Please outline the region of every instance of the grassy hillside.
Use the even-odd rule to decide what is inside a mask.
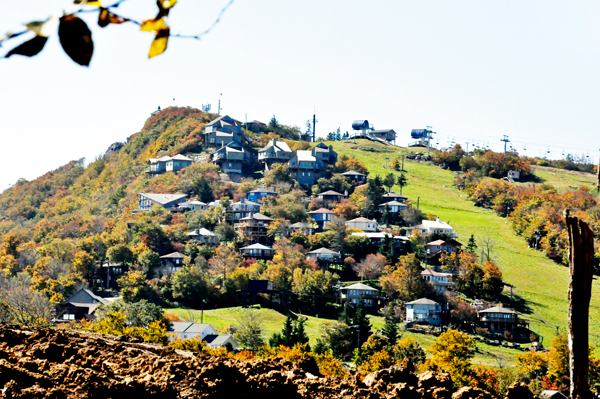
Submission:
[[[544,337],[544,343],[548,344],[555,332],[558,325],[561,331],[566,332],[568,296],[568,269],[547,259],[542,253],[529,248],[523,239],[515,234],[508,222],[491,211],[476,207],[463,193],[453,187],[453,173],[426,162],[412,161],[405,159],[405,175],[408,179],[408,184],[403,191],[415,205],[419,197],[420,209],[427,213],[432,213],[451,224],[459,235],[459,240],[465,242],[472,233],[480,244],[483,238],[491,238],[494,244],[493,255],[503,273],[505,281],[515,287],[513,291],[514,297],[523,300],[512,303],[530,322],[530,329]],[[370,172],[369,177],[379,175],[383,176],[391,172],[397,174],[401,173],[384,167],[386,157],[391,160],[398,156],[416,150],[389,146],[358,140],[357,144],[341,142],[331,142],[338,153],[352,156],[366,164]],[[535,168],[535,172],[547,183],[555,185],[562,189],[587,185],[594,179],[582,174],[575,174],[551,168]],[[590,309],[590,341],[595,344],[600,343],[600,289],[596,280],[593,287]]]
[[[477,350],[473,363],[495,366],[509,366],[513,365],[516,354],[521,352],[517,350],[477,343]],[[230,325],[238,324],[238,317],[245,310],[239,307],[204,310],[204,322],[212,324],[219,332],[225,333]],[[286,317],[285,315],[272,309],[259,309],[258,311],[263,318],[263,337],[267,340],[273,333],[281,331]],[[308,318],[306,325],[311,347],[315,344],[323,329],[331,320],[301,315]],[[167,312],[178,315],[182,320],[200,322],[201,318],[201,312],[197,310],[181,309],[167,309]],[[426,349],[435,341],[435,337],[422,334],[417,334],[404,331],[402,337],[411,337],[417,340],[422,347]],[[369,316],[373,331],[382,329],[385,322],[383,317],[375,316]]]

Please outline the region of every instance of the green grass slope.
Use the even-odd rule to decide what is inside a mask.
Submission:
[[[491,211],[476,207],[462,192],[453,187],[453,173],[426,162],[412,161],[405,159],[405,175],[408,179],[408,184],[403,191],[415,205],[419,197],[420,209],[426,213],[433,213],[453,226],[458,234],[460,241],[465,242],[472,233],[480,245],[482,239],[488,237],[494,241],[493,257],[497,262],[506,282],[514,286],[513,294],[523,299],[523,306],[515,307],[520,311],[525,311],[524,316],[530,320],[530,329],[544,337],[544,341],[547,345],[556,331],[556,325],[565,333],[567,324],[568,286],[568,269],[549,260],[539,252],[529,248],[523,239],[515,234],[507,220],[497,216]],[[406,153],[419,150],[402,148],[357,140],[357,144],[341,142],[330,142],[338,153],[352,156],[366,164],[370,172],[369,177],[377,175],[384,176],[392,171],[396,176],[400,173],[384,167],[386,158],[392,159]],[[588,178],[555,169],[551,171],[535,169],[545,183],[554,184],[563,189],[580,186],[579,182],[589,185]],[[596,280],[593,287],[590,309],[590,341],[595,344],[600,343],[600,290]],[[398,192],[397,186],[393,189]]]
[[[517,350],[477,343],[477,351],[473,360],[474,364],[481,364],[493,366],[514,366],[515,355],[521,352]],[[244,309],[239,307],[204,310],[204,322],[212,324],[219,332],[226,333],[230,325],[238,324],[238,320]],[[273,333],[280,332],[283,326],[286,316],[276,310],[263,308],[257,310],[262,318],[263,337],[266,341]],[[309,344],[313,346],[323,330],[332,320],[301,315],[297,316],[307,317],[306,330],[310,340]],[[166,309],[167,312],[177,315],[184,321],[201,322],[201,311],[185,309]],[[423,334],[418,334],[405,331],[401,333],[403,337],[411,337],[417,340],[421,347],[425,349],[435,342],[436,337]],[[385,322],[383,317],[377,316],[369,316],[373,331],[382,329]]]

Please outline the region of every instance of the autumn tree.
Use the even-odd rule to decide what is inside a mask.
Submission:
[[[413,253],[400,257],[397,265],[393,268],[387,270],[379,279],[382,288],[389,297],[400,299],[404,301],[408,301],[424,297],[433,293],[435,289],[432,285],[421,277],[421,272],[424,270],[419,261]]]
[[[232,271],[240,265],[242,260],[239,254],[231,248],[226,246],[220,245],[215,250],[214,256],[209,260],[210,269],[212,270],[214,274],[222,274],[222,280],[224,284],[225,282],[227,273]]]
[[[569,373],[569,350],[567,336],[564,334],[557,334],[552,340],[549,348],[548,357],[548,371],[547,373],[549,377],[556,381],[561,380],[568,379]]]
[[[353,270],[361,277],[361,281],[365,278],[368,280],[372,280],[377,278],[383,271],[387,263],[386,257],[380,254],[368,254],[366,258],[357,263],[353,266]]]
[[[415,365],[417,365],[425,361],[426,355],[425,351],[423,349],[414,338],[408,337],[400,340],[393,348],[393,353],[395,358],[399,360],[407,359],[408,360]]]
[[[359,215],[359,209],[351,200],[347,199],[343,199],[338,203],[337,203],[333,210],[337,215],[347,220],[351,220],[357,218]]]
[[[469,383],[469,375],[472,367],[471,360],[475,352],[475,343],[470,336],[457,330],[449,329],[448,331],[441,333],[436,342],[427,349],[433,356],[425,362],[425,367],[430,370],[447,372],[451,375],[453,382],[459,386],[465,385]]]

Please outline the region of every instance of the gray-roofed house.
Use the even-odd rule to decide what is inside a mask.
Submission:
[[[394,142],[396,138],[396,132],[392,129],[380,129],[378,130],[370,130],[369,134],[373,137],[390,142]]]
[[[393,214],[397,214],[402,210],[408,208],[408,205],[404,203],[394,200],[384,203],[379,205],[381,212],[384,212],[387,206],[388,211]]]
[[[193,163],[192,159],[180,154],[173,156],[164,156],[160,158],[150,158],[148,161],[149,166],[145,171],[150,175],[158,175],[169,171],[176,172],[180,171],[184,168],[189,166]]]
[[[498,306],[478,311],[479,317],[479,322],[482,327],[487,329],[491,333],[502,334],[506,331],[513,333],[519,327],[527,324],[525,321],[519,320],[518,315],[515,311],[503,307]]]
[[[338,158],[337,153],[333,150],[333,146],[331,145],[328,146],[323,143],[319,143],[314,147],[310,150],[313,155],[316,159],[317,162],[320,169],[325,169],[328,165],[332,165],[336,163]]]
[[[193,338],[203,340],[209,335],[218,335],[218,333],[214,327],[210,324],[206,323],[180,322],[173,322],[167,331],[167,333],[170,333],[169,340],[173,341],[177,338],[182,339],[191,339]]]
[[[295,155],[288,163],[288,168],[289,168],[291,177],[295,179],[299,184],[312,185],[318,180],[319,170],[317,166],[317,158],[308,150],[298,150]]]
[[[220,237],[216,234],[205,228],[200,228],[187,233],[187,235],[191,240],[207,245],[218,245],[220,241]]]
[[[393,241],[394,247],[407,247],[407,249],[410,249],[410,241],[408,237],[404,236],[396,236],[391,233],[387,232],[352,232],[352,236],[357,236],[364,237],[368,238],[372,246],[379,248],[383,243],[386,237],[389,236]]]
[[[183,203],[179,204],[179,207],[184,208],[184,209],[194,211],[205,210],[209,207],[208,206],[207,204],[201,201],[197,200],[190,200]]]
[[[258,151],[258,161],[266,164],[266,167],[274,163],[282,163],[290,161],[294,155],[294,154],[290,147],[282,140],[273,139],[268,142],[266,146]]]
[[[240,201],[231,204],[226,211],[226,219],[229,223],[234,224],[238,223],[242,219],[244,218],[260,212],[261,204],[259,203],[248,200],[245,198],[241,198]]]
[[[261,200],[270,196],[277,197],[278,195],[274,188],[264,187],[248,192],[248,200],[257,203]]]
[[[375,219],[371,220],[363,217],[360,217],[355,219],[347,221],[346,224],[347,227],[353,229],[358,229],[362,231],[369,232],[376,232],[378,228],[378,224]]]
[[[220,167],[223,173],[234,176],[243,174],[244,161],[249,160],[249,155],[247,155],[242,144],[235,142],[231,142],[214,151],[211,156],[212,158],[212,162]]]
[[[268,226],[275,220],[258,212],[251,215],[240,219],[238,224],[235,225],[236,231],[247,239],[254,242],[259,242],[265,244],[271,243],[272,239],[268,235]]]
[[[247,258],[268,259],[272,259],[274,255],[275,251],[273,248],[258,243],[250,245],[240,248],[240,251],[243,257]]]
[[[184,203],[187,196],[186,194],[166,194],[144,193],[139,193],[139,210],[150,210],[154,205],[158,205],[170,210],[179,208],[179,204]]]
[[[393,201],[404,202],[409,198],[407,197],[393,192],[390,192],[383,194],[382,197],[384,203],[386,202]]]
[[[107,304],[112,301],[120,298],[116,297],[105,298],[95,294],[88,289],[82,288],[74,294],[68,299],[57,306],[55,323],[63,323],[82,319],[95,320],[95,312],[98,307],[103,304]]]
[[[205,126],[204,137],[205,145],[209,146],[220,147],[225,146],[233,142],[242,143],[244,139],[241,124],[237,121],[227,115],[223,115],[210,122]]]
[[[343,194],[335,191],[333,190],[329,190],[318,194],[317,196],[321,201],[328,202],[338,202],[348,197],[347,192]]]
[[[377,307],[379,300],[379,291],[362,283],[357,283],[349,286],[343,287],[339,289],[340,295],[342,302],[348,302],[354,305],[356,305],[362,301],[365,307]]]
[[[223,334],[221,335],[207,335],[204,339],[207,345],[212,349],[221,348],[225,348],[230,351],[234,351],[238,348],[238,344],[233,335],[231,334]]]
[[[453,239],[448,240],[437,240],[430,242],[426,243],[426,248],[429,256],[435,256],[443,252],[450,253],[454,253],[459,251],[462,245],[461,243]]]
[[[314,234],[314,226],[310,225],[311,224],[300,222],[298,222],[293,224],[289,227],[295,231],[296,231],[300,232],[306,236],[309,236]]]
[[[432,300],[426,298],[422,298],[417,300],[406,303],[406,322],[425,322],[434,325],[441,325],[441,318],[442,310],[440,304]]]
[[[322,248],[307,252],[307,259],[313,260],[319,264],[337,264],[341,263],[341,256],[340,252],[334,251],[327,248],[322,247]]]
[[[367,178],[365,174],[358,172],[354,170],[352,170],[342,173],[342,177],[343,176],[351,182],[361,184],[366,182],[366,178]]]
[[[184,261],[187,256],[178,252],[174,252],[160,257],[163,268],[165,268],[167,274],[170,275],[174,273],[180,269],[183,265]]]

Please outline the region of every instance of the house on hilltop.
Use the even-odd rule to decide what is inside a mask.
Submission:
[[[527,328],[528,324],[525,320],[520,320],[517,313],[510,309],[498,306],[478,311],[480,325],[491,333],[502,334],[506,331],[510,333],[515,333],[520,328]]]
[[[274,163],[284,163],[290,161],[294,155],[294,154],[289,145],[282,140],[272,139],[266,146],[258,151],[258,158],[259,162],[265,163],[266,167]]]
[[[325,269],[329,268],[329,264],[340,264],[342,260],[340,252],[334,251],[324,247],[311,251],[307,252],[307,259],[315,261],[318,265]]]
[[[184,203],[187,196],[186,194],[166,194],[144,193],[139,193],[139,210],[141,211],[150,210],[154,205],[158,205],[170,210],[178,209],[180,204]]]
[[[223,147],[233,142],[243,144],[245,140],[240,123],[227,115],[223,115],[210,122],[205,126],[204,135],[204,141],[205,145],[215,147]]]
[[[239,176],[243,173],[243,166],[245,161],[249,160],[249,156],[246,152],[242,144],[235,142],[229,142],[229,143],[216,150],[211,154],[212,162],[220,167],[223,173],[225,173],[234,177]]]
[[[238,224],[235,225],[236,231],[249,241],[257,243],[269,244],[272,242],[272,238],[268,236],[268,226],[275,220],[258,212],[251,215],[240,219]]]
[[[347,192],[343,194],[335,191],[333,190],[329,190],[318,194],[317,196],[321,201],[329,203],[335,203],[339,202],[343,199],[347,198]]]
[[[250,245],[240,248],[241,255],[245,258],[268,259],[272,259],[276,251],[272,248],[258,243]]]
[[[298,150],[295,156],[290,159],[288,166],[292,177],[301,184],[308,185],[313,185],[327,168],[327,166],[337,163],[337,155],[332,146],[328,146],[322,143],[320,143],[310,150]]]
[[[192,231],[186,234],[192,241],[200,243],[206,245],[219,245],[220,241],[220,237],[216,234],[205,228],[201,228]]]

